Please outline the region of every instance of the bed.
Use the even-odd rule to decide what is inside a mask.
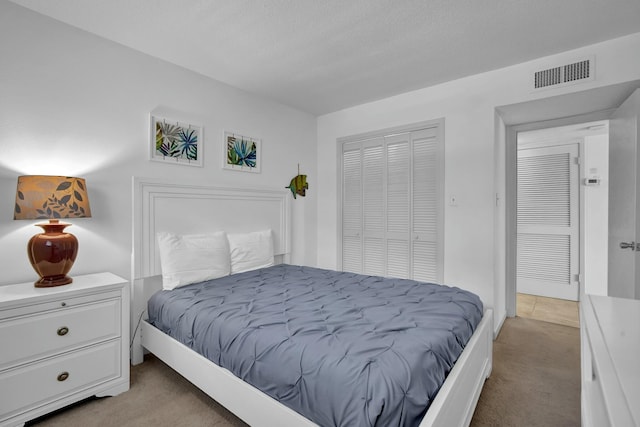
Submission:
[[[269,391],[263,392],[249,383],[256,383],[251,376],[242,373],[243,361],[235,364],[241,368],[223,368],[209,359],[220,361],[208,353],[208,359],[192,349],[188,339],[173,338],[161,330],[151,323],[162,324],[154,312],[150,323],[147,308],[149,300],[162,293],[162,281],[158,249],[155,237],[158,231],[186,234],[205,231],[249,232],[270,229],[273,237],[273,247],[277,265],[223,278],[222,281],[233,281],[242,276],[248,276],[249,283],[259,283],[262,277],[282,275],[285,270],[289,276],[314,272],[319,269],[290,266],[291,225],[290,198],[285,191],[266,189],[239,189],[208,187],[196,185],[168,183],[157,180],[133,178],[134,244],[132,258],[132,275],[136,278],[133,289],[132,362],[136,364],[142,362],[143,350],[151,352],[248,424],[258,426],[283,426],[344,425],[352,423],[351,418],[333,422],[333,415],[323,419],[321,415],[302,416],[303,409],[293,410],[285,397],[286,405],[270,396],[279,394]],[[475,330],[435,396],[419,397],[428,409],[419,426],[464,426],[469,424],[482,387],[491,370],[492,340],[492,311],[485,308],[478,316]],[[332,376],[333,372],[326,370],[320,377]],[[390,330],[394,328],[393,322],[385,321]],[[320,275],[333,274],[320,269]],[[286,358],[288,353],[273,357]],[[378,425],[387,422],[381,417]],[[178,289],[189,289],[197,284]],[[411,373],[412,378],[422,377]],[[333,283],[343,279],[331,279]],[[219,282],[214,288],[221,289]]]

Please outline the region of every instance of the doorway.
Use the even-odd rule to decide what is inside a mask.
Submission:
[[[496,261],[495,266],[496,276],[495,291],[497,320],[501,323],[505,316],[512,317],[516,315],[516,235],[517,231],[516,216],[516,190],[517,134],[519,132],[564,126],[609,119],[614,111],[640,86],[640,79],[617,84],[533,100],[515,104],[496,106],[496,142],[495,161],[497,165],[505,165],[505,168],[496,168],[496,214],[495,219],[496,229]],[[503,307],[501,301],[506,302]]]
[[[578,302],[580,293],[606,294],[607,265],[608,161],[608,121],[603,120],[562,126],[548,127],[517,132],[516,194],[517,204],[516,315],[572,326],[578,326]]]

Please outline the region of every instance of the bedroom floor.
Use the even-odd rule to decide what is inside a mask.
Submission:
[[[581,391],[580,358],[580,332],[578,328],[520,317],[507,318],[494,344],[493,370],[483,389],[470,427],[495,427],[499,426],[546,427],[553,426],[580,427],[580,395]]]
[[[544,321],[557,324],[579,328],[579,315],[578,302],[544,297],[526,294],[518,293],[517,298],[516,314],[520,317]]]

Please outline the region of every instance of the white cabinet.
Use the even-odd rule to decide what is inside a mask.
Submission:
[[[638,356],[640,352],[640,300],[627,299],[589,295],[585,295],[580,303],[581,330],[582,410],[582,425],[586,427],[635,427],[640,426],[640,374]]]
[[[116,395],[129,389],[129,290],[127,281],[109,272],[74,277],[72,284],[51,288],[35,288],[32,282],[0,287],[0,403],[0,426],[22,425],[27,421],[92,395],[103,396]]]

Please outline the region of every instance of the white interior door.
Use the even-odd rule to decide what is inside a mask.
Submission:
[[[412,279],[440,283],[444,281],[443,261],[442,257],[444,240],[444,209],[443,205],[444,191],[443,150],[441,128],[432,128],[414,132],[412,136],[413,140],[412,154],[413,164],[412,180],[413,194],[412,222]]]
[[[411,133],[402,133],[385,137],[386,147],[386,171],[387,175],[386,208],[387,276],[405,278],[410,277],[410,262],[411,258],[410,243],[410,222],[411,194],[410,180],[411,162],[410,148]]]
[[[344,144],[342,156],[342,180],[343,184],[342,193],[342,270],[358,273],[362,273],[362,249],[363,245],[362,240],[362,156],[360,144]]]
[[[569,144],[547,147],[518,150],[517,177],[517,292],[577,301],[579,294],[580,253],[579,200],[579,144]]]
[[[610,122],[609,192],[609,247],[608,290],[610,296],[640,299],[640,273],[638,243],[640,242],[639,199],[637,192],[640,187],[640,177],[638,173],[639,152],[638,147],[638,130],[640,111],[640,89],[637,89],[616,111],[612,116]]]
[[[363,204],[363,273],[371,275],[386,276],[386,263],[385,208],[384,210],[386,193],[384,188],[385,178],[385,161],[384,138],[376,138],[363,143],[363,168],[362,172]]]

